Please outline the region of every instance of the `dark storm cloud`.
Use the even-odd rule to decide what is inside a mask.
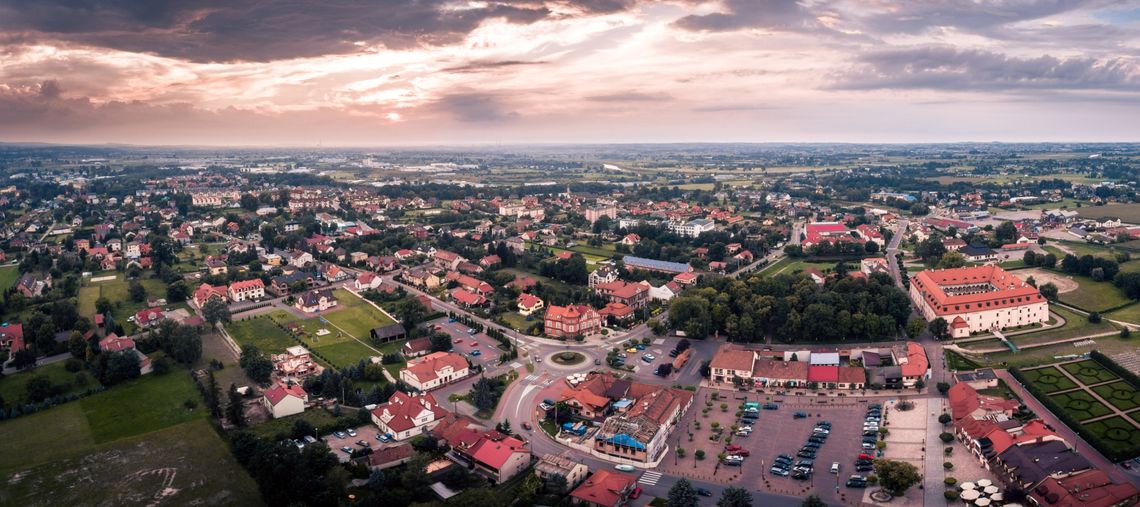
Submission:
[[[831,88],[864,90],[879,89],[929,89],[955,91],[990,91],[1055,89],[1066,90],[1095,90],[1140,91],[1140,68],[1131,61],[1119,58],[1101,59],[1076,57],[1063,59],[1047,55],[1033,58],[1016,57],[994,52],[974,50],[960,50],[950,47],[926,47],[879,51],[861,55],[852,69],[837,76]]]
[[[727,11],[700,15],[689,15],[676,20],[675,25],[686,30],[720,32],[755,28],[784,31],[810,31],[822,29],[811,10],[793,0],[726,0],[723,5]]]
[[[550,10],[537,2],[490,2],[485,6],[467,9],[450,9],[446,0],[325,0],[321,1],[269,0],[254,2],[237,2],[225,0],[198,0],[176,1],[145,0],[0,0],[0,29],[9,41],[34,42],[50,40],[137,52],[145,52],[195,61],[268,61],[276,59],[346,53],[361,50],[355,43],[381,44],[390,48],[456,43],[487,19],[504,19],[514,23],[531,23],[550,16]]]
[[[462,122],[474,123],[499,122],[517,117],[518,113],[512,110],[503,97],[495,93],[473,92],[458,92],[443,96],[431,105],[431,109],[449,115]]]

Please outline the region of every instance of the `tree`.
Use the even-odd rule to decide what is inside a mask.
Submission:
[[[666,503],[666,507],[697,507],[699,503],[697,494],[694,487],[687,479],[681,478],[669,489]]]
[[[160,349],[164,351],[174,360],[180,363],[188,365],[193,363],[200,359],[202,354],[202,342],[200,332],[198,328],[165,320],[159,324],[156,334]]]
[[[273,369],[273,364],[257,347],[251,344],[244,344],[239,359],[239,364],[245,371],[251,380],[263,385],[268,383]]]
[[[966,262],[964,255],[958,252],[945,252],[940,258],[938,265],[939,268],[946,269],[958,268],[965,266]]]
[[[1017,229],[1012,221],[1004,221],[994,230],[994,236],[998,243],[1002,244],[1006,244],[1015,242],[1017,238]]]
[[[259,205],[257,197],[252,194],[242,194],[239,199],[240,207],[248,211],[256,211]]]
[[[105,297],[99,297],[96,301],[96,309],[98,313],[103,314],[109,313],[113,308],[113,304],[110,300]]]
[[[228,307],[226,303],[217,298],[212,298],[204,304],[202,310],[203,317],[212,327],[220,322],[229,323],[231,320],[231,315]]]
[[[746,489],[738,487],[728,487],[723,491],[721,496],[717,503],[717,507],[752,507],[752,494]]]
[[[1102,319],[1098,312],[1090,312],[1087,317],[1088,322],[1095,324],[1100,323]]]
[[[915,339],[925,331],[927,325],[925,320],[921,318],[913,318],[907,322],[905,330],[907,335],[911,340]]]
[[[432,352],[446,351],[451,350],[453,346],[451,337],[449,334],[441,332],[434,332],[430,338],[430,347]]]
[[[880,248],[877,242],[872,241],[868,241],[864,246],[865,251],[870,254],[874,254],[878,252]]]
[[[139,303],[146,301],[147,294],[145,288],[136,280],[132,280],[129,284],[128,292],[130,300],[134,302]]]
[[[38,403],[52,396],[54,392],[55,387],[49,378],[44,375],[37,374],[28,380],[25,387],[28,402],[33,403]]]
[[[26,347],[15,352],[11,362],[13,367],[14,367],[18,370],[25,370],[35,366],[37,362],[37,358],[35,352]]]
[[[480,410],[490,410],[494,408],[496,403],[495,390],[492,380],[482,377],[473,384],[471,391],[471,399],[474,406]]]
[[[417,298],[407,298],[396,305],[396,314],[405,328],[410,329],[414,328],[421,322],[427,314],[427,310],[420,302]]]
[[[905,462],[880,459],[875,459],[873,465],[881,487],[889,493],[895,496],[902,496],[909,488],[918,483],[922,479],[918,470],[913,464]]]
[[[946,413],[944,413],[940,415],[938,419],[941,424],[945,425],[951,422],[952,419],[950,415]]]
[[[125,350],[111,353],[110,353],[106,362],[106,367],[103,373],[102,383],[106,385],[112,385],[141,376],[140,375],[140,361],[134,350]]]
[[[191,292],[188,286],[182,282],[177,282],[167,286],[166,291],[166,298],[169,303],[174,303],[186,301],[190,297]]]
[[[949,383],[945,382],[939,382],[935,385],[940,393],[941,394],[946,395],[950,387],[951,387]]]
[[[1049,300],[1056,300],[1058,293],[1058,289],[1056,285],[1051,282],[1042,285],[1038,288],[1039,292]]]
[[[800,505],[802,507],[827,507],[826,503],[824,503],[818,495],[810,495],[803,500]]]
[[[69,337],[68,342],[68,349],[72,356],[79,359],[85,358],[88,345],[87,340],[84,339],[82,334],[78,331],[73,331]]]
[[[232,424],[238,427],[244,427],[246,423],[241,397],[235,384],[231,384],[228,395],[227,417]]]
[[[943,317],[938,317],[929,322],[929,328],[934,337],[938,340],[944,340],[950,337],[948,322]]]

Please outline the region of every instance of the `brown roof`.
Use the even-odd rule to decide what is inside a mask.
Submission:
[[[413,453],[412,445],[404,443],[390,447],[383,447],[375,451],[368,456],[369,466],[382,466],[402,460],[410,458]]]
[[[725,345],[720,348],[714,356],[710,363],[710,368],[714,369],[718,368],[730,370],[745,371],[750,371],[754,369],[755,352],[741,347],[730,345]]]
[[[866,377],[864,369],[859,367],[845,366],[840,366],[838,373],[838,382],[847,384],[866,383]]]
[[[808,381],[809,364],[805,362],[797,361],[765,360],[758,360],[753,370],[753,377],[780,380],[792,380],[804,382]]]

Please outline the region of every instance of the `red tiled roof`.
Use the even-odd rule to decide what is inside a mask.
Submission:
[[[230,285],[230,290],[233,291],[247,290],[255,288],[264,288],[264,283],[259,279],[252,279],[250,280],[235,282]]]
[[[908,360],[906,364],[901,365],[901,372],[904,377],[916,377],[924,375],[929,368],[929,363],[925,351],[921,345],[915,342],[907,342],[907,356]]]
[[[457,288],[450,291],[451,297],[455,300],[466,305],[470,306],[483,305],[487,299],[480,295]]]
[[[128,337],[118,337],[115,333],[111,333],[99,341],[99,347],[101,351],[108,352],[116,352],[124,350],[135,349],[136,347],[134,340]]]
[[[531,294],[523,293],[518,297],[517,302],[518,306],[529,309],[542,302],[540,298]]]
[[[571,493],[571,497],[590,503],[606,506],[614,506],[625,497],[625,493],[635,484],[636,478],[631,475],[600,469],[588,478]]]
[[[529,453],[525,443],[513,437],[509,437],[499,440],[493,440],[484,436],[471,450],[469,454],[479,462],[484,464],[495,470],[499,470],[515,453]]]
[[[464,357],[455,353],[441,351],[430,354],[421,358],[408,361],[406,368],[408,372],[421,382],[425,382],[436,379],[438,372],[449,365],[456,372],[468,368],[468,363]]]
[[[752,371],[755,364],[755,351],[744,349],[737,346],[723,345],[716,353],[710,363],[710,368],[743,371]]]
[[[839,374],[839,370],[838,366],[810,366],[808,370],[808,382],[838,382]]]
[[[308,395],[300,385],[293,384],[287,387],[281,384],[278,384],[264,392],[265,398],[269,401],[271,405],[276,405],[289,395],[294,396],[303,400]]]
[[[938,270],[926,270],[921,272],[912,279],[915,288],[937,315],[943,315],[980,310],[991,310],[1041,302],[1045,300],[1036,288],[995,265]],[[990,283],[996,290],[969,294],[949,295],[943,290],[944,286],[975,284]]]
[[[10,348],[12,352],[24,349],[24,336],[22,324],[18,323],[8,323],[0,327],[0,343],[10,343]]]

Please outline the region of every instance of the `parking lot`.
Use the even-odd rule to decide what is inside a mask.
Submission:
[[[722,392],[717,399],[712,399],[709,390],[701,390],[689,411],[682,420],[675,435],[669,442],[671,446],[685,450],[685,457],[670,456],[662,462],[661,469],[670,473],[738,485],[758,490],[791,495],[802,495],[814,491],[829,503],[857,504],[863,493],[862,489],[847,488],[843,483],[855,473],[854,462],[862,451],[861,445],[864,420],[868,405],[882,402],[878,400],[842,399],[829,398],[824,404],[810,397],[758,396],[754,394]],[[768,471],[778,455],[784,454],[800,460],[796,455],[812,434],[814,425],[821,421],[831,422],[830,434],[815,453],[813,473],[805,481],[774,475]],[[736,415],[745,401],[779,407],[774,410],[761,409],[750,436],[733,435],[730,428],[740,420]],[[721,465],[716,456],[725,451],[725,445],[739,445],[748,455],[740,466]],[[723,429],[718,440],[712,440],[714,423]],[[832,462],[840,463],[839,474],[830,474]],[[695,458],[697,449],[705,452],[703,461]],[[795,412],[803,412],[804,417],[798,419]]]
[[[339,438],[334,434],[327,434],[323,439],[332,451],[342,463],[349,461],[349,454],[342,450],[343,447],[348,447],[352,449],[359,449],[363,447],[356,442],[362,441],[367,443],[369,447],[376,449],[388,445],[395,445],[381,443],[377,438],[380,429],[370,424],[353,429],[357,436],[348,435],[344,438]]]
[[[437,326],[440,330],[449,334],[452,339],[454,351],[465,355],[473,362],[481,364],[488,368],[498,363],[499,356],[502,351],[498,348],[499,342],[481,332],[474,334],[469,333],[469,327],[459,322],[448,322],[449,318],[441,318],[430,322],[431,325]]]

